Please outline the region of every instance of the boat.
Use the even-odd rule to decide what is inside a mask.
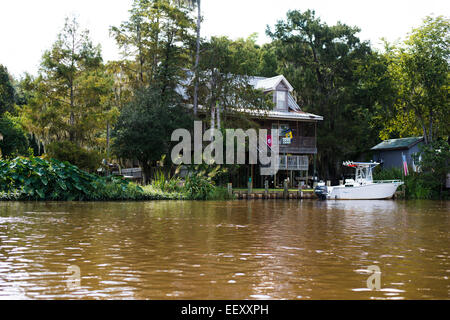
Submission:
[[[359,162],[347,161],[343,163],[344,166],[356,169],[355,178],[353,179],[346,179],[344,184],[342,184],[335,186],[327,186],[322,182],[318,184],[314,191],[318,198],[322,200],[368,200],[389,199],[393,197],[398,187],[404,183],[400,180],[390,180],[374,181],[372,173],[374,168],[381,163],[373,162]]]

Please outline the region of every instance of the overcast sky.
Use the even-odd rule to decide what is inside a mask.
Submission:
[[[266,25],[273,25],[276,21],[285,17],[287,11],[291,9],[314,9],[319,17],[328,24],[333,24],[338,21],[361,28],[360,39],[370,40],[373,45],[380,47],[380,38],[384,37],[390,41],[402,38],[414,27],[419,26],[424,17],[429,14],[450,16],[450,1],[442,0],[331,0],[202,0],[204,20],[202,36],[226,35],[232,38],[246,37],[255,32],[259,34],[258,42],[263,43],[269,41],[265,34]],[[93,42],[102,44],[104,61],[120,58],[114,41],[109,36],[109,26],[118,25],[127,18],[132,0],[0,0],[0,63],[6,66],[16,78],[26,71],[35,74],[44,51],[50,48],[64,24],[65,17],[69,15],[77,15],[83,28],[89,28]]]

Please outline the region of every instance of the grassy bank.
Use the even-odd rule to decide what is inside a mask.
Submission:
[[[43,159],[36,157],[25,158],[19,157],[13,160],[0,160],[0,201],[136,201],[159,200],[228,200],[229,196],[226,188],[217,187],[206,177],[199,175],[193,175],[187,179],[185,184],[181,184],[178,178],[167,178],[161,175],[155,179],[153,185],[141,186],[130,182],[120,177],[100,177],[94,174],[90,174],[67,162],[62,162],[52,159]]]

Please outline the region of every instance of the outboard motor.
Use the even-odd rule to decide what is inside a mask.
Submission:
[[[321,200],[326,200],[327,194],[328,194],[327,187],[325,184],[326,183],[319,183],[314,190],[314,192],[318,197]]]

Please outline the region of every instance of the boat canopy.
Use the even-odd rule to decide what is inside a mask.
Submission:
[[[373,168],[380,164],[381,163],[373,162],[360,162],[347,161],[343,162],[344,167],[345,166],[355,168]]]
[[[372,169],[378,165],[379,165],[379,163],[373,162],[359,162],[347,161],[342,163],[344,164],[342,165],[349,167],[355,168],[356,170],[355,176],[355,180],[358,184],[362,185],[363,184],[372,183],[373,181]]]

